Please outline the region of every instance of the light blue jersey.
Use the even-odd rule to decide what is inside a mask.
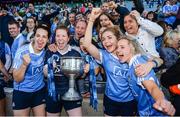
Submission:
[[[29,64],[24,76],[24,80],[18,83],[14,81],[14,89],[17,90],[27,92],[34,92],[39,90],[44,87],[45,84],[43,80],[44,80],[43,70],[44,62],[45,50],[42,50],[39,54],[35,54],[31,44],[32,43],[25,45],[21,47],[17,50],[17,52],[15,56],[13,67],[14,69],[18,69],[23,63],[23,58],[22,60],[23,55],[28,53],[30,56],[31,60],[30,64]]]
[[[135,55],[131,60],[129,64],[129,71],[128,78],[129,84],[134,96],[138,103],[138,111],[140,116],[160,116],[164,114],[159,111],[155,110],[153,107],[153,105],[155,102],[153,98],[145,88],[142,84],[142,81],[149,80],[153,80],[159,87],[159,82],[153,70],[145,77],[141,77],[141,78],[136,76],[135,73],[135,66],[139,64],[146,63],[147,61],[140,55]]]
[[[27,42],[26,38],[21,34],[19,34],[14,40],[12,45],[11,48],[12,55],[12,59],[14,59],[15,55],[16,52],[18,48],[20,48],[23,44]]]
[[[175,23],[176,17],[175,15],[171,15],[167,17],[166,17],[164,21],[168,23],[169,24],[173,25],[174,21]],[[174,5],[170,6],[170,10],[168,6],[166,9],[169,13],[174,12],[178,12],[179,6],[177,5]]]
[[[100,50],[101,61],[100,61],[104,68],[107,78],[105,93],[109,98],[115,101],[119,102],[123,102],[132,101],[134,98],[129,87],[127,79],[128,65],[126,64],[120,63],[119,59],[115,56],[111,54],[105,50]]]

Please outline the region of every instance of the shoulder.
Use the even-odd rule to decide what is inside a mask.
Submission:
[[[137,66],[135,65],[146,63],[148,59],[145,55],[138,54],[134,56],[133,56],[130,61],[129,65],[132,66],[130,65]]]
[[[80,57],[81,55],[80,51],[74,48],[73,47],[69,53],[75,56],[76,56]]]
[[[19,54],[29,51],[29,44],[25,44],[27,45],[24,45],[19,48],[18,48],[16,53]]]

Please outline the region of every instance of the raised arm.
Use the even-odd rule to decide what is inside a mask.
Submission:
[[[101,12],[100,8],[93,8],[92,12],[91,13],[87,28],[85,33],[85,37],[83,42],[81,43],[83,43],[83,47],[85,47],[85,48],[91,56],[93,56],[95,59],[100,60],[100,54],[98,48],[93,45],[92,42],[92,31],[94,22],[98,16],[99,16]]]
[[[132,10],[130,14],[134,16],[136,19],[139,25],[142,27],[155,37],[162,35],[164,31],[162,27],[156,23],[149,20],[145,19],[140,16],[139,11],[138,13],[135,9],[133,12]]]

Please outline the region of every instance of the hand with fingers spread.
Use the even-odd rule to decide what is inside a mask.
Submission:
[[[24,55],[23,56],[23,65],[28,66],[30,64],[31,60],[30,56],[28,55],[30,54],[26,54]]]
[[[166,114],[172,116],[175,114],[175,109],[173,105],[168,101],[164,99],[162,100],[157,100],[156,103],[153,104],[153,107],[158,110],[161,111]]]

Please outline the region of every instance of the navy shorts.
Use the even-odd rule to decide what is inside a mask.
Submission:
[[[13,110],[17,110],[29,108],[29,107],[32,108],[45,103],[45,96],[46,92],[45,88],[42,88],[41,90],[34,92],[26,92],[15,90],[13,92]]]
[[[5,98],[6,96],[5,97],[4,87],[0,85],[0,100]]]
[[[74,109],[82,106],[82,100],[74,101],[65,101],[61,99],[57,101],[55,101],[49,96],[48,95],[47,93],[46,98],[46,111],[50,113],[59,113],[60,112],[61,113],[63,106],[66,111]]]
[[[112,100],[105,95],[104,96],[103,104],[104,108],[104,112],[106,115],[113,116],[132,116],[137,115],[137,102],[134,100],[127,102],[119,102]]]

